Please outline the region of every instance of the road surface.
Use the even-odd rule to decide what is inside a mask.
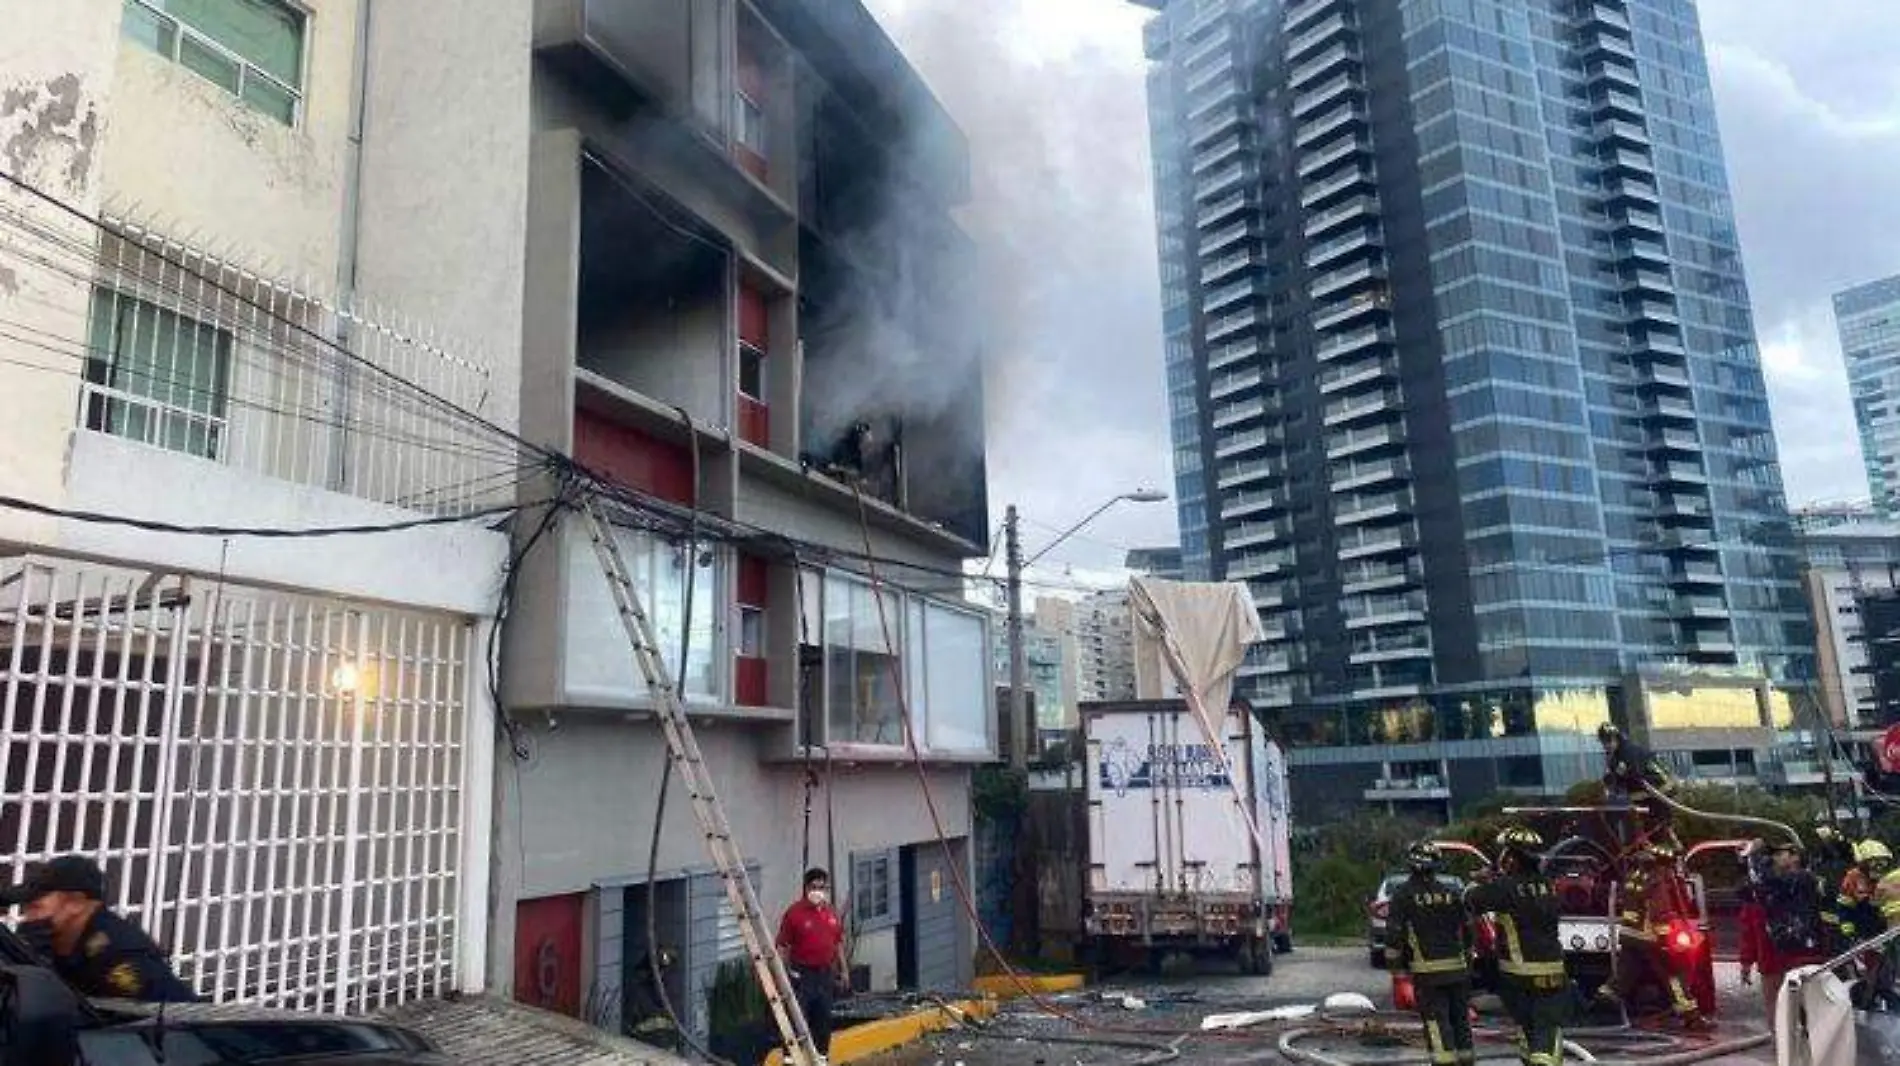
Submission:
[[[1279,1029],[1216,1038],[1197,1034],[1204,1015],[1315,1003],[1333,992],[1359,992],[1383,1007],[1390,1004],[1389,975],[1369,967],[1363,947],[1349,948],[1305,948],[1277,958],[1275,975],[1263,978],[1212,970],[1182,977],[1114,979],[1084,993],[1056,998],[1059,1007],[1081,1019],[1084,1025],[1047,1016],[1029,1003],[1007,1008],[989,1029],[950,1031],[872,1061],[875,1066],[1127,1066],[1153,1054],[1154,1045],[1178,1042],[1181,1066],[1228,1066],[1286,1062],[1275,1047]],[[1727,1039],[1762,1030],[1764,1019],[1759,989],[1741,987],[1734,964],[1717,964],[1723,1010],[1716,1039]],[[1073,1044],[1066,1039],[1098,1037],[1147,1043],[1149,1050]],[[1723,1066],[1759,1066],[1773,1059],[1764,1048],[1751,1055],[1717,1059]],[[1508,1026],[1494,997],[1480,997],[1477,1004],[1486,1022]],[[1491,1054],[1509,1054],[1503,1046],[1491,1045]]]

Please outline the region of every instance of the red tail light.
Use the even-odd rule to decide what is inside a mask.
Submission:
[[[1681,921],[1669,923],[1667,938],[1667,943],[1674,951],[1686,954],[1695,951],[1701,943],[1702,934],[1693,924]]]

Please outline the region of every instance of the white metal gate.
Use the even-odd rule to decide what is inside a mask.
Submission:
[[[107,869],[114,907],[139,921],[171,950],[180,973],[206,996],[301,1009],[359,1011],[441,993],[455,987],[470,622],[460,617],[406,612],[233,584],[211,577],[156,573],[35,556],[0,559],[0,870],[17,879],[27,863],[67,851],[91,855]]]

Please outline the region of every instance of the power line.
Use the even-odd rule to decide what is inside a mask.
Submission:
[[[255,527],[193,526],[105,513],[56,507],[10,496],[0,496],[0,509],[10,510],[90,524],[121,526],[152,532],[192,536],[277,539],[299,539],[386,533],[469,522],[509,514],[538,505],[533,503],[509,503],[460,514],[430,515],[391,523],[314,527]]]

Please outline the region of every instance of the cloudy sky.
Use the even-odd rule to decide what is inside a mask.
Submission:
[[[1031,552],[1102,501],[1137,486],[1171,487],[1139,27],[1149,14],[1124,0],[866,0],[964,126],[973,144],[976,198],[966,223],[992,251],[987,273],[994,354],[989,391],[991,496],[996,517],[1009,501],[1021,505]],[[1790,500],[1837,500],[1866,493],[1828,297],[1840,287],[1900,271],[1900,68],[1891,57],[1900,35],[1900,4],[1890,0],[1701,0],[1703,24]],[[1083,578],[1116,564],[1125,545],[1172,542],[1173,506],[1124,504],[1051,553],[1048,561]]]

